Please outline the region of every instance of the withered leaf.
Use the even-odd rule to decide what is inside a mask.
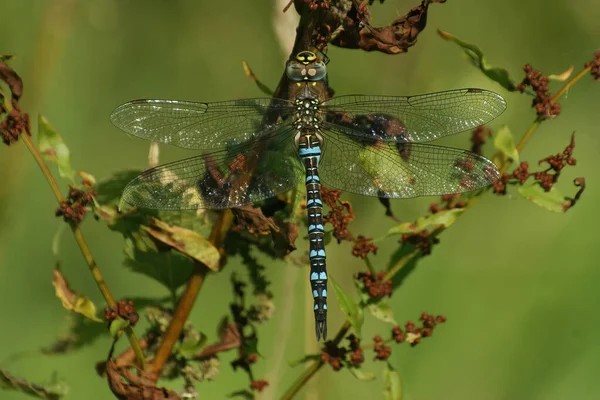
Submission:
[[[15,390],[26,394],[35,397],[48,400],[57,400],[65,396],[67,392],[67,388],[65,384],[60,382],[55,382],[47,386],[43,386],[31,383],[24,379],[15,377],[7,371],[3,369],[0,369],[0,389],[5,390]]]
[[[443,3],[447,0],[422,0],[421,4],[413,8],[405,15],[397,19],[388,26],[384,27],[374,27],[369,24],[369,15],[365,8],[350,10],[343,24],[343,30],[330,42],[335,46],[347,48],[360,48],[366,51],[378,51],[389,54],[395,54],[407,52],[409,48],[416,44],[418,35],[425,29],[427,21],[427,14],[429,5],[433,3]]]
[[[71,311],[78,313],[96,322],[101,322],[103,321],[96,316],[96,307],[92,301],[86,296],[78,294],[70,289],[67,281],[60,271],[60,270],[57,266],[53,272],[53,276],[52,283],[55,288],[56,295],[61,301],[64,308]]]
[[[106,374],[110,389],[117,398],[123,400],[179,400],[181,399],[176,392],[164,388],[158,388],[153,384],[153,380],[143,374],[139,376],[133,373],[126,368],[119,368],[112,358],[106,362]]]
[[[0,56],[0,79],[7,84],[12,94],[13,102],[17,101],[21,97],[23,89],[23,84],[22,80],[16,72],[9,66],[3,61],[7,58]]]
[[[152,218],[150,227],[143,226],[142,229],[155,239],[165,244],[187,256],[202,263],[215,272],[219,270],[219,265],[220,255],[219,251],[212,243],[202,236],[191,230],[176,226],[172,226],[156,218]]]
[[[237,328],[236,324],[232,322],[230,324],[225,318],[221,323],[219,329],[219,341],[204,347],[194,358],[197,359],[204,359],[214,355],[220,352],[226,351],[240,347],[241,343],[241,336]]]

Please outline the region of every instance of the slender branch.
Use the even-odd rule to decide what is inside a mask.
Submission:
[[[555,104],[566,92],[569,89],[583,77],[591,72],[592,65],[584,68],[578,73],[574,76],[568,81],[558,90],[556,94],[551,100],[550,104]]]
[[[179,338],[201,288],[210,269],[203,264],[197,263],[196,268],[188,280],[186,288],[179,302],[159,347],[154,358],[151,362],[149,367],[149,371],[154,379],[157,380],[163,367],[170,356],[174,346]],[[233,221],[233,215],[231,210],[225,210],[221,212],[218,220],[213,227],[209,240],[215,247],[220,248],[223,240]]]
[[[304,372],[290,387],[283,395],[280,399],[283,400],[289,400],[293,398],[298,392],[318,371],[324,364],[323,361],[320,360],[315,362],[307,368]]]
[[[101,293],[109,307],[114,307],[116,303],[92,255],[88,245],[81,231],[77,225],[70,224],[71,230],[94,279]],[[50,186],[58,202],[61,203],[64,199],[53,176],[39,151],[28,134],[21,134],[20,137],[23,141],[38,165]],[[144,355],[136,335],[131,326],[126,327],[126,334],[132,348],[135,353],[139,366],[143,369],[145,365]]]
[[[390,268],[382,280],[389,280],[393,277],[406,265],[414,258],[421,253],[420,249],[416,249],[411,252],[407,254],[403,257]]]
[[[194,304],[201,287],[209,270],[205,265],[198,263],[194,271],[188,280],[186,288],[177,306],[166,332],[154,358],[149,365],[149,372],[155,374],[155,378],[158,379],[161,370],[171,354],[173,348],[178,339],[181,334],[184,325]]]
[[[28,134],[24,133],[19,136],[23,141],[38,165],[50,186],[58,202],[60,203],[64,201],[64,199],[53,176],[44,160],[42,156],[34,144],[31,138]]]
[[[371,274],[376,275],[376,271],[375,271],[374,267],[371,262],[367,254],[367,256],[364,257],[364,260],[368,270]]]

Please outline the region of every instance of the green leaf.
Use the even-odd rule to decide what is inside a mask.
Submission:
[[[388,230],[387,236],[396,234],[415,233],[421,232],[422,230],[441,225],[447,228],[453,224],[459,215],[463,213],[465,209],[463,208],[454,208],[447,210],[443,210],[434,214],[430,214],[420,217],[414,222],[410,222],[402,223]]]
[[[470,62],[481,70],[487,77],[503,86],[505,88],[510,91],[517,91],[515,81],[511,79],[507,70],[502,68],[492,67],[486,60],[482,51],[475,45],[462,41],[450,33],[439,30],[437,32],[439,36],[446,40],[452,41],[462,48]]]
[[[358,304],[339,286],[335,282],[330,275],[329,279],[331,282],[335,292],[337,300],[341,310],[348,319],[353,327],[357,337],[361,338],[361,329],[364,321],[364,317],[362,309],[358,307]]]
[[[409,259],[407,263],[392,277],[392,288],[395,290],[402,284],[404,280],[417,266],[418,262],[423,258],[422,254]],[[397,263],[401,262],[405,257],[409,257],[412,252],[416,250],[413,244],[406,242],[402,242],[394,252],[390,258],[387,268],[388,271],[395,267]]]
[[[110,322],[109,329],[110,334],[114,338],[118,338],[123,330],[129,326],[130,324],[129,320],[121,319],[123,318],[118,317],[118,318]]]
[[[333,230],[329,230],[331,231],[325,231],[324,233],[324,237],[323,241],[325,246],[327,246],[331,241],[333,237]]]
[[[38,124],[38,146],[41,153],[47,161],[57,164],[60,176],[68,180],[72,183],[75,183],[75,179],[76,171],[71,167],[70,160],[70,153],[68,148],[64,143],[60,136],[48,122],[44,117],[40,116]]]
[[[398,325],[394,318],[392,307],[387,303],[386,299],[381,299],[375,303],[368,305],[368,309],[373,316],[378,319],[384,322],[389,323],[393,325]]]
[[[187,257],[175,252],[158,252],[150,251],[146,252],[133,249],[124,262],[125,266],[129,268],[134,272],[145,275],[157,281],[166,287],[172,293],[187,282],[195,267],[193,261]]]
[[[520,195],[531,201],[535,204],[550,211],[562,213],[568,205],[568,202],[563,194],[554,186],[547,193],[536,181],[530,184],[518,187],[518,191]]]
[[[66,331],[63,333],[51,344],[41,348],[41,353],[47,355],[55,355],[66,354],[78,350],[87,345],[90,345],[107,332],[106,325],[97,323],[79,314],[69,313],[67,316],[68,320],[63,325],[67,327]]]
[[[187,359],[191,358],[200,352],[207,340],[206,334],[198,333],[198,335],[194,337],[190,337],[185,339],[178,348],[177,351],[180,355]]]
[[[142,229],[155,239],[187,256],[200,262],[213,271],[219,272],[219,263],[221,256],[218,249],[211,243],[207,239],[193,231],[177,226],[172,226],[158,219],[155,218],[151,220],[151,225],[147,227],[142,227]]]
[[[347,369],[353,376],[359,380],[364,381],[370,381],[375,379],[375,374],[371,372],[365,372],[362,368],[351,366],[350,365]]]
[[[96,322],[101,322],[103,321],[96,316],[96,308],[94,303],[85,296],[79,295],[75,292],[71,290],[65,278],[58,267],[54,269],[52,283],[55,288],[56,295],[61,301],[64,308],[82,315]]]
[[[15,390],[37,398],[49,400],[57,400],[67,395],[68,389],[65,383],[57,381],[54,378],[52,383],[44,386],[31,383],[21,378],[17,378],[13,376],[7,371],[3,369],[0,369],[0,389],[11,390]]]
[[[401,380],[399,375],[389,363],[386,363],[386,366],[383,371],[384,386],[383,397],[386,400],[401,400],[403,396],[402,395],[402,391]]]
[[[306,355],[302,358],[298,360],[291,361],[288,363],[290,367],[295,367],[310,361],[319,361],[321,356],[319,355],[321,354],[313,354],[311,355]]]
[[[494,139],[494,144],[496,149],[500,151],[505,157],[512,160],[518,164],[519,162],[519,154],[515,146],[513,137],[507,125],[503,125],[498,131]]]
[[[110,178],[99,183],[97,187],[97,199],[100,204],[110,204],[117,205],[119,202],[123,191],[126,185],[142,171],[136,170],[120,171],[110,177]]]
[[[366,307],[373,316],[381,321],[395,325],[397,324],[394,318],[393,311],[391,307],[387,302],[387,298],[372,299],[369,294],[362,281],[358,279],[354,279],[355,286],[356,286],[360,294],[361,300],[361,306]]]
[[[246,389],[242,390],[241,390],[233,392],[227,395],[227,397],[232,398],[239,397],[245,400],[255,400],[255,396],[254,396],[253,392],[250,391]]]

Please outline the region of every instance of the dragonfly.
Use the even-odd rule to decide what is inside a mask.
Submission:
[[[466,192],[484,188],[497,180],[500,174],[494,163],[484,157],[465,150],[434,145],[427,142],[478,127],[494,119],[506,109],[506,103],[500,95],[486,90],[469,88],[410,96],[346,95],[328,98],[326,62],[313,51],[301,51],[285,63],[288,82],[288,98],[254,98],[207,103],[171,100],[145,99],[131,101],[116,108],[111,115],[111,122],[130,135],[155,142],[201,151],[199,155],[147,169],[126,185],[121,199],[137,207],[166,210],[235,208],[274,197],[297,187],[303,180],[306,187],[310,270],[309,275],[314,303],[316,341],[327,338],[327,277],[321,192],[321,185],[352,193],[383,198],[405,198]]]

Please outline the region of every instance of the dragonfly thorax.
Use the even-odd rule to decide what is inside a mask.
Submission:
[[[321,118],[320,116],[319,101],[314,98],[298,98],[295,102],[296,110],[294,124],[298,131],[305,130],[319,130]]]

